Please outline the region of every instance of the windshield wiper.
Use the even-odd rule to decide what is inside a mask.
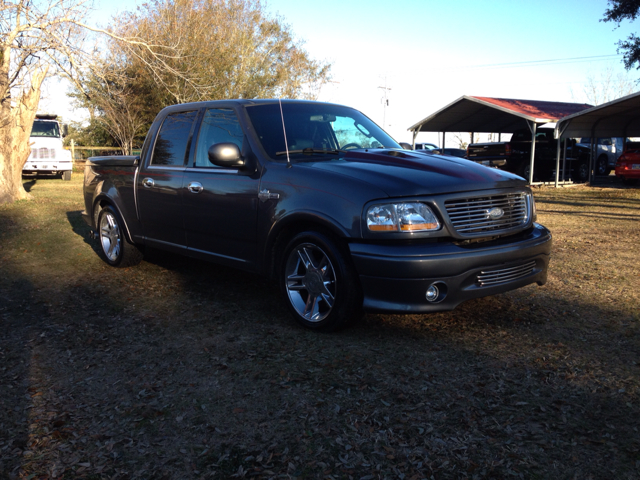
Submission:
[[[337,155],[341,152],[339,150],[331,149],[333,150],[321,149],[306,148],[304,149],[293,150],[276,152],[276,156],[279,156],[289,154],[300,154],[298,153],[307,154],[332,154]]]

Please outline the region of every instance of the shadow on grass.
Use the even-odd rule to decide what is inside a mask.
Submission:
[[[4,333],[0,338],[0,477],[62,478],[228,478],[252,471],[265,477],[403,478],[508,478],[610,478],[637,478],[640,445],[633,420],[640,415],[637,387],[637,330],[607,322],[621,317],[615,308],[580,302],[546,287],[531,287],[507,294],[467,302],[451,312],[421,316],[369,315],[361,324],[337,334],[319,335],[296,326],[279,300],[277,287],[261,277],[157,250],[147,250],[144,261],[136,268],[114,269],[95,261],[79,262],[75,279],[50,282],[23,271],[19,255],[9,261],[8,252],[0,250],[0,317]],[[78,211],[68,211],[66,221],[94,252],[100,251]],[[10,224],[1,215],[0,230]],[[14,227],[3,239],[21,231]],[[544,293],[551,302],[539,301]]]
[[[13,238],[20,234],[19,219],[2,212],[0,216],[0,235],[1,239],[0,258],[0,335],[0,479],[20,478],[18,471],[21,465],[22,453],[29,450],[30,435],[33,434],[33,415],[37,399],[46,385],[38,375],[34,375],[34,343],[45,334],[43,330],[50,317],[50,312],[32,278],[21,273],[20,265],[10,259]]]
[[[13,453],[2,460],[7,472],[43,475],[59,465],[58,475],[75,476],[73,458],[80,457],[95,474],[141,478],[190,478],[205,472],[219,479],[261,467],[256,458],[273,458],[269,471],[296,474],[295,465],[319,462],[332,467],[333,476],[393,475],[394,470],[406,474],[458,479],[461,471],[499,477],[513,475],[571,478],[602,477],[614,470],[622,479],[634,475],[637,446],[631,420],[639,415],[637,403],[600,377],[622,377],[622,365],[635,351],[622,335],[610,335],[607,343],[594,345],[575,337],[572,323],[543,321],[535,302],[505,295],[469,302],[450,312],[428,316],[367,316],[362,324],[338,334],[321,335],[296,327],[278,302],[276,289],[260,277],[164,252],[151,250],[140,267],[125,269],[84,270],[84,281],[57,292],[61,303],[72,307],[21,315],[26,305],[45,305],[51,292],[39,291],[4,268],[15,279],[3,284],[5,298],[24,298],[19,308],[2,311],[13,335],[3,343],[3,353],[17,364],[2,382],[16,387],[13,394],[3,395],[3,427],[16,441],[0,436]],[[560,297],[555,300],[561,309],[571,306],[591,318],[605,318],[613,312],[588,305],[571,305]],[[345,449],[344,445],[357,445],[357,452]]]
[[[609,175],[605,176],[596,176],[592,179],[591,186],[594,187],[610,189],[630,189],[637,188],[637,184],[623,183],[621,179],[614,175]]]
[[[25,191],[30,192],[32,188],[36,185],[38,179],[34,178],[28,181],[24,182],[23,181],[23,186],[25,190]]]
[[[93,238],[93,233],[91,229],[82,217],[82,211],[69,211],[66,213],[68,222],[71,227],[71,231],[82,238],[85,244],[87,244],[99,256],[101,251],[100,246],[97,240]]]
[[[189,478],[205,471],[220,479],[261,466],[255,458],[273,456],[270,471],[292,474],[290,464],[321,462],[334,468],[332,475],[362,476],[394,472],[453,479],[470,470],[484,476],[504,477],[518,473],[525,477],[586,478],[616,471],[620,478],[632,478],[637,445],[631,420],[639,415],[637,403],[594,376],[618,376],[620,365],[634,350],[614,334],[608,351],[595,348],[572,336],[571,324],[546,323],[529,312],[529,306],[506,295],[464,303],[458,310],[430,316],[367,316],[362,324],[338,334],[320,335],[296,327],[273,301],[273,287],[249,274],[158,251],[139,267],[92,275],[60,295],[73,302],[72,312],[57,312],[38,328],[16,317],[11,326],[24,337],[4,351],[20,351],[27,338],[33,341],[28,351],[37,374],[24,368],[16,373],[24,387],[20,394],[45,391],[43,412],[9,421],[12,431],[27,431],[27,421],[57,432],[48,444],[42,441],[48,435],[44,428],[32,432],[32,444],[14,446],[35,453],[31,462],[21,454],[4,462],[13,471],[23,465],[32,473],[43,474],[58,461],[79,456],[88,463],[103,466],[101,473],[146,478]],[[5,411],[27,409],[23,394],[5,399]],[[604,318],[612,312],[574,304],[582,313]],[[148,296],[151,301],[140,309],[131,307]],[[43,302],[42,294],[35,293],[31,301]],[[344,445],[357,445],[358,451],[345,450]],[[65,454],[72,439],[73,451]],[[622,358],[614,349],[624,349]]]

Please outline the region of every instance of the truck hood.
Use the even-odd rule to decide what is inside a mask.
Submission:
[[[527,184],[521,177],[505,171],[487,167],[465,159],[449,156],[437,155],[407,150],[387,149],[349,151],[344,157],[332,161],[314,162],[309,166],[347,176],[374,185],[392,197],[450,193],[478,190],[514,187],[521,187]]]

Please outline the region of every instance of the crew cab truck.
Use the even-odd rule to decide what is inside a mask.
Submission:
[[[509,142],[471,143],[467,149],[467,158],[485,165],[499,168],[516,174],[526,179],[530,179],[531,148],[532,134],[528,129],[515,130]],[[534,179],[541,181],[549,180],[556,168],[557,148],[557,141],[554,137],[554,128],[540,128],[536,131],[534,162]],[[569,166],[572,170],[572,176],[575,181],[585,182],[588,178],[589,154],[589,147],[571,142],[567,150],[567,158]]]
[[[67,126],[59,123],[56,115],[42,114],[36,114],[30,137],[31,151],[30,155],[22,170],[23,175],[37,175],[39,174],[60,176],[64,180],[71,180],[73,164],[70,152],[63,147],[63,139],[67,132]]]
[[[152,124],[139,156],[90,158],[85,167],[83,217],[95,232],[104,261],[117,268],[140,263],[145,248],[154,247],[267,275],[278,281],[282,298],[297,321],[312,329],[333,330],[358,317],[360,312],[425,313],[452,309],[465,300],[500,293],[534,283],[545,284],[552,240],[549,230],[536,223],[534,198],[523,180],[512,174],[461,159],[405,150],[361,112],[344,106],[315,102],[287,100],[228,100],[177,105],[163,109]]]

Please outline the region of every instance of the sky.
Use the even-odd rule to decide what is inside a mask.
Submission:
[[[390,133],[397,141],[412,142],[409,127],[464,95],[587,103],[585,88],[590,77],[597,82],[603,81],[606,71],[634,82],[640,75],[638,71],[625,72],[616,43],[638,29],[638,23],[623,22],[620,27],[600,21],[607,7],[607,0],[539,0],[535,1],[419,0],[370,1],[326,0],[319,2],[299,0],[265,0],[265,11],[278,16],[290,26],[296,38],[312,58],[332,63],[332,82],[322,88],[318,100],[344,104],[359,109]],[[65,86],[52,80],[45,91],[40,110],[54,110],[67,121],[84,117],[86,113],[70,110],[70,101],[64,96]],[[89,23],[104,26],[112,16],[135,8],[140,0],[94,0],[95,11]],[[440,144],[437,133],[419,133],[417,141]],[[457,146],[451,135],[447,135],[447,147]]]

